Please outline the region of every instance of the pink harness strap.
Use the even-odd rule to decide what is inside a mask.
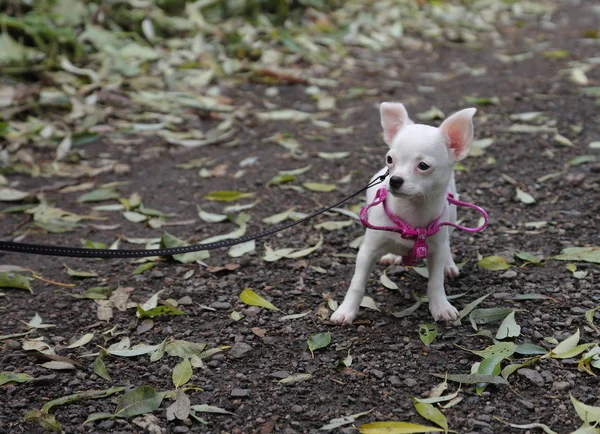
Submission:
[[[426,258],[428,252],[427,237],[431,236],[437,233],[442,226],[450,226],[467,232],[474,233],[484,230],[488,223],[488,214],[484,209],[476,205],[460,201],[454,198],[453,193],[448,193],[448,204],[471,208],[479,212],[483,216],[484,220],[482,225],[475,228],[471,228],[448,222],[440,222],[441,216],[436,219],[425,228],[413,228],[404,221],[398,216],[394,215],[389,209],[386,202],[387,194],[387,190],[383,187],[377,191],[373,202],[365,206],[360,213],[360,220],[363,225],[370,229],[394,232],[400,234],[403,239],[415,240],[415,244],[408,255],[402,256],[403,265],[413,265],[418,261]],[[373,207],[382,203],[387,216],[393,222],[395,226],[380,226],[372,225],[368,220],[368,210]]]

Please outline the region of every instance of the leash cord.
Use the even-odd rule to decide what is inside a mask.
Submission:
[[[389,170],[386,173],[377,177],[366,186],[335,204],[322,209],[298,220],[293,222],[277,226],[259,233],[234,239],[204,244],[171,248],[132,250],[126,250],[118,249],[112,250],[72,247],[65,247],[49,245],[0,241],[0,251],[53,256],[90,258],[136,258],[156,256],[169,256],[228,247],[268,236],[301,224],[339,206],[370,188],[382,182],[388,176]]]

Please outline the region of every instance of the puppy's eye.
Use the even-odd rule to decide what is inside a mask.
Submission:
[[[391,156],[387,156],[386,159],[387,164],[392,164],[393,162],[393,160]]]
[[[427,171],[431,166],[424,162],[420,162],[418,166],[418,169],[422,171]]]

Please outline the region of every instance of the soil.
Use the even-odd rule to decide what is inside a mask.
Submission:
[[[322,231],[324,246],[306,258],[264,262],[262,241],[257,241],[257,252],[234,260],[224,251],[212,251],[208,265],[240,264],[238,269],[211,273],[205,266],[162,260],[151,270],[133,277],[133,261],[60,258],[0,253],[0,263],[29,267],[47,279],[77,284],[70,289],[35,280],[32,292],[7,289],[0,301],[0,334],[20,333],[36,312],[55,328],[36,330],[29,338],[41,336],[60,354],[79,361],[76,371],[52,371],[39,366],[40,360],[20,347],[24,337],[5,340],[0,352],[0,371],[24,372],[43,380],[1,387],[0,433],[43,433],[40,425],[22,423],[23,415],[48,401],[80,391],[149,385],[160,391],[173,390],[171,371],[180,359],[167,356],[155,363],[147,356],[128,358],[107,356],[104,360],[113,381],[106,381],[93,373],[95,345],[105,346],[103,333],[115,326],[135,343],[155,344],[170,338],[205,343],[209,348],[224,347],[222,352],[206,360],[205,369],[195,369],[187,394],[192,404],[209,404],[231,411],[234,415],[198,414],[208,422],[207,426],[191,420],[167,421],[165,410],[171,399],[153,413],[164,432],[312,433],[332,419],[373,409],[355,423],[392,420],[431,424],[419,416],[410,397],[425,397],[441,380],[429,374],[467,374],[479,357],[463,349],[484,349],[492,340],[475,332],[467,320],[460,325],[438,324],[438,338],[428,347],[419,340],[419,325],[432,322],[426,305],[401,320],[390,315],[415,303],[410,292],[424,293],[427,281],[412,270],[397,266],[388,268],[387,275],[399,285],[399,291],[385,289],[378,280],[385,267],[377,266],[366,289],[381,311],[362,309],[354,325],[334,326],[318,314],[328,306],[324,293],[341,303],[353,271],[355,251],[348,244],[364,232],[358,221],[339,231]],[[131,165],[130,174],[99,174],[97,184],[127,180],[121,188],[124,198],[138,191],[147,206],[176,214],[174,221],[196,220],[193,224],[164,228],[174,235],[192,242],[237,228],[233,223],[204,223],[197,219],[196,203],[211,212],[221,212],[222,204],[202,200],[209,191],[228,190],[254,192],[261,202],[250,211],[249,233],[270,227],[262,219],[291,207],[307,213],[361,188],[382,165],[386,150],[381,138],[377,106],[380,101],[403,101],[413,118],[434,105],[447,114],[469,105],[463,96],[499,97],[499,104],[479,105],[475,121],[476,138],[495,138],[483,157],[468,158],[456,178],[462,197],[487,209],[491,223],[481,235],[454,232],[453,249],[457,262],[468,260],[459,277],[446,283],[448,294],[469,293],[453,302],[460,309],[483,294],[492,293],[479,307],[514,307],[522,333],[514,341],[552,347],[543,338],[563,339],[580,329],[582,342],[598,341],[598,335],[586,326],[585,311],[600,305],[599,267],[578,262],[579,270],[589,271],[585,278],[576,280],[561,261],[550,259],[566,247],[600,245],[600,166],[595,162],[568,166],[573,157],[599,153],[586,147],[600,138],[597,100],[582,96],[578,85],[568,80],[567,63],[536,52],[532,58],[510,63],[503,62],[490,47],[476,51],[449,43],[419,50],[392,50],[382,53],[357,48],[350,53],[356,62],[353,75],[340,77],[340,93],[359,86],[371,92],[353,99],[337,95],[338,108],[326,119],[337,128],[353,127],[351,135],[340,135],[311,123],[259,122],[252,115],[240,121],[238,147],[215,146],[191,149],[169,146],[157,139],[126,150],[108,140],[86,146],[87,158],[109,157]],[[531,367],[539,376],[511,375],[508,386],[490,386],[479,396],[470,385],[462,385],[463,402],[443,410],[451,430],[474,433],[524,432],[503,424],[499,419],[515,424],[545,423],[561,434],[574,431],[581,423],[569,399],[569,392],[588,405],[600,405],[600,380],[577,369],[577,360],[543,359]],[[531,25],[499,29],[509,56],[529,51],[536,44],[568,51],[570,62],[598,56],[598,43],[581,43],[581,28],[598,28],[598,16],[591,1],[575,5],[563,4],[553,17],[554,29]],[[131,300],[141,303],[162,289],[161,300],[191,297],[191,304],[179,305],[186,315],[157,317],[151,330],[138,334],[135,310],[117,311],[109,323],[97,319],[95,302],[68,296],[96,286],[132,287]],[[93,412],[114,412],[118,394],[107,398],[77,401],[51,410],[66,432],[143,432],[131,419],[119,419],[82,424]],[[132,237],[159,237],[161,231],[123,220],[120,213],[102,213],[109,218],[100,224],[121,226],[108,232],[86,225],[64,235],[31,233],[23,241],[79,246],[81,238],[111,243],[119,233]],[[281,107],[314,112],[314,103],[301,85],[280,85],[277,99],[266,97],[267,86],[252,82],[230,87],[227,93],[237,105],[250,100],[256,109],[267,98]],[[329,194],[265,186],[278,170],[298,168],[313,165],[302,181],[335,182],[352,172],[352,179]],[[541,111],[556,122],[557,132],[571,139],[575,147],[560,145],[552,133],[516,134],[505,132],[513,123],[510,114]],[[263,240],[274,248],[313,246],[319,239],[314,221]],[[281,322],[282,313],[245,305],[238,297],[244,288],[251,288],[287,314],[311,311],[303,318]],[[195,170],[178,169],[177,165],[205,156],[227,166],[226,176],[202,179]],[[44,197],[62,208],[85,215],[91,208],[75,201],[79,193],[61,194],[49,188]],[[296,158],[268,138],[279,132],[292,132],[303,145],[306,159]],[[29,224],[21,214],[0,214],[1,235],[8,240]],[[489,271],[477,266],[477,256],[503,255],[514,266],[506,271]],[[306,348],[309,336],[330,331],[332,344],[311,354]],[[512,256],[516,252],[531,252],[547,259],[544,266],[526,265]],[[63,263],[76,270],[94,270],[100,277],[80,280],[67,276]],[[55,181],[15,176],[23,189],[35,189]],[[94,331],[95,339],[85,347],[66,349],[69,340]],[[319,152],[351,151],[350,158],[329,161],[316,157]],[[287,385],[278,382],[283,376],[308,373],[312,379]],[[528,205],[515,199],[516,186],[532,195],[537,203]],[[238,163],[250,156],[259,158],[237,179]],[[483,75],[460,74],[461,65],[487,68]],[[552,298],[519,301],[509,300],[518,294],[541,294]],[[586,72],[592,86],[600,82],[600,67]],[[435,80],[434,72],[453,73],[449,80]],[[354,361],[343,370],[338,365],[350,353]],[[539,177],[563,171],[562,175],[540,182]],[[229,317],[234,310],[245,317],[237,322]],[[345,219],[331,214],[319,221]],[[497,323],[481,327],[495,333]],[[356,432],[350,423],[342,432]],[[547,222],[542,228],[526,223]],[[205,117],[204,125],[217,122]],[[452,393],[459,386],[449,382]]]

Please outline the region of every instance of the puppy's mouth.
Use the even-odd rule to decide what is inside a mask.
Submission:
[[[415,198],[422,195],[419,194],[411,193],[409,193],[399,190],[393,189],[394,188],[389,188],[388,191],[393,196],[397,198],[401,198],[408,199]]]

